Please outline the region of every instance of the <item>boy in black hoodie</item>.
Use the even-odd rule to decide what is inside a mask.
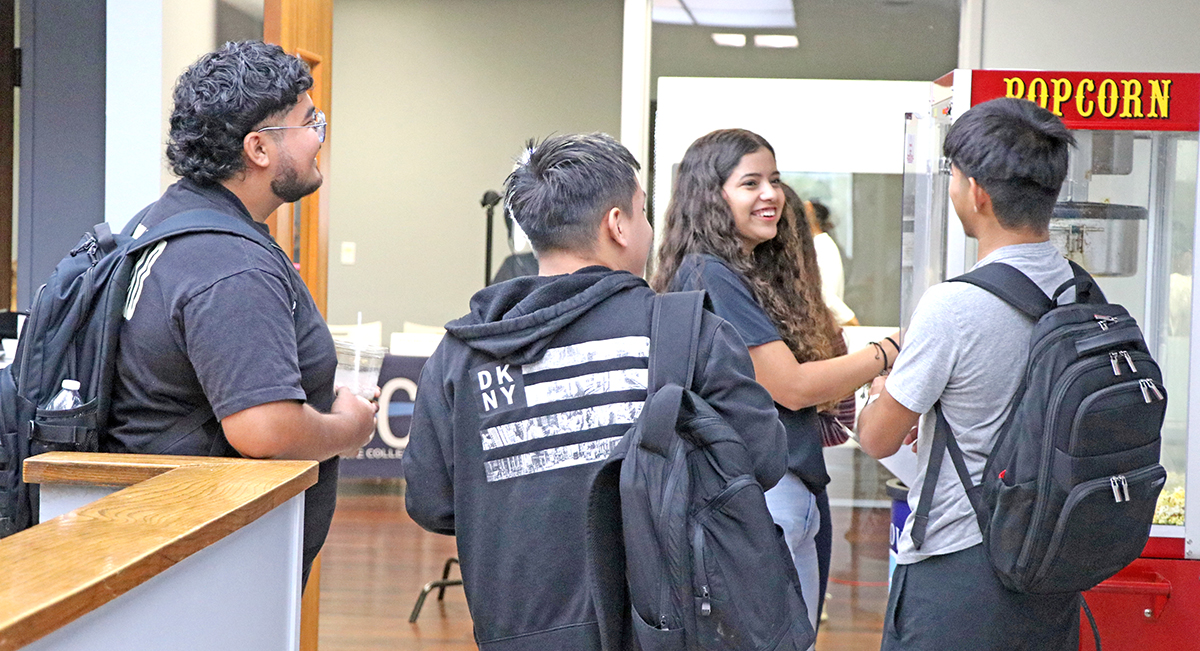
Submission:
[[[600,632],[585,576],[585,519],[588,490],[597,469],[639,414],[646,395],[652,292],[642,277],[654,234],[645,214],[645,195],[635,175],[639,166],[628,150],[606,134],[555,136],[530,147],[506,182],[506,208],[528,235],[538,256],[540,276],[516,278],[481,290],[471,300],[471,313],[447,325],[447,336],[423,368],[403,467],[407,483],[406,504],[412,519],[430,531],[456,536],[465,588],[479,646],[484,651],[600,648]],[[731,326],[712,314],[705,313],[693,389],[742,434],[755,461],[757,480],[767,489],[786,471],[786,439],[769,394],[756,383],[746,347]]]

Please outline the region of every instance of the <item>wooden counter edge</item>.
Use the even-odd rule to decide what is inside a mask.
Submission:
[[[50,452],[26,459],[23,466],[23,475],[26,483],[37,484],[54,483],[111,486],[129,486],[180,467],[256,461],[236,458],[182,456],[67,452]]]
[[[231,534],[315,484],[318,473],[316,461],[271,461],[194,457],[167,457],[73,453],[51,453],[26,460],[25,472],[29,482],[86,484],[128,487],[81,508],[0,541],[0,651],[15,650],[41,638],[114,599],[198,551]],[[131,520],[128,514],[154,512],[147,507],[171,504],[184,484],[201,493],[225,488],[230,481],[242,482],[245,490],[217,507],[209,500],[200,508],[177,509],[174,517],[143,517]],[[145,544],[115,551],[108,545],[103,534],[131,526],[139,527]],[[32,583],[47,589],[41,590],[25,587]]]

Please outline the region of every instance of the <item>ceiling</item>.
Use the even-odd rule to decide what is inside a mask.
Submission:
[[[753,28],[796,28],[793,0],[653,0],[653,22],[688,25]]]
[[[796,14],[798,5],[800,9],[815,0],[653,0],[653,22],[667,24],[756,29],[793,29],[797,27]],[[903,8],[910,5],[940,5],[949,8],[957,7],[959,0],[823,0],[841,5],[851,12],[853,7],[871,4],[897,8]]]

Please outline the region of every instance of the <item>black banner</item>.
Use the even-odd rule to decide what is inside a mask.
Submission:
[[[401,458],[408,441],[408,436],[419,377],[427,358],[386,355],[382,364],[379,380],[381,390],[380,407],[375,431],[367,445],[360,449],[355,457],[343,457],[340,466],[340,475],[350,477],[402,478]]]

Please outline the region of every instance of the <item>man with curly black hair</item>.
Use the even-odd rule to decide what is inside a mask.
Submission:
[[[206,232],[182,235],[161,242],[140,257],[131,282],[120,339],[111,418],[102,448],[114,452],[309,459],[321,462],[318,482],[305,495],[303,559],[304,577],[324,541],[334,509],[339,454],[357,450],[373,432],[376,406],[348,391],[334,392],[336,356],[331,335],[307,288],[282,250],[229,234]],[[253,42],[230,43],[198,60],[177,81],[166,157],[181,179],[132,221],[126,230],[135,236],[178,214],[203,208],[249,224],[270,236],[264,221],[283,203],[296,201],[318,189],[323,181],[316,158],[325,136],[325,118],[307,93],[313,80],[306,64],[275,45]]]

